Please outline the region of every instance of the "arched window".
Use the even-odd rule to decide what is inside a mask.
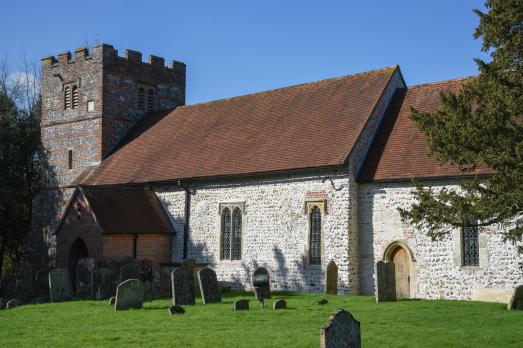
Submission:
[[[78,107],[78,90],[77,86],[73,86],[72,89],[72,109],[77,109]]]
[[[137,97],[137,109],[140,111],[144,111],[145,109],[145,92],[144,88],[140,87],[138,90]]]
[[[242,222],[242,212],[237,206],[233,211],[233,241],[231,251],[232,255],[231,260],[241,260],[241,244]]]
[[[70,89],[69,87],[65,87],[64,92],[64,109],[67,110],[70,108]]]
[[[321,265],[321,209],[317,206],[313,206],[310,210],[309,221],[310,221],[309,254],[309,263],[315,265]]]
[[[229,208],[224,208],[222,212],[222,259],[230,259],[231,239],[231,214]]]
[[[149,89],[147,95],[147,111],[154,111],[154,93],[153,89]]]

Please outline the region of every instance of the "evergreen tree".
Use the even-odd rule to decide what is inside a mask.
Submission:
[[[440,190],[425,188],[417,181],[414,194],[418,201],[408,209],[400,209],[402,218],[418,227],[426,227],[433,240],[444,236],[453,228],[461,226],[466,221],[481,227],[500,223],[503,228],[504,238],[515,243],[522,240],[523,232],[523,0],[489,0],[484,4],[488,12],[474,11],[479,17],[480,22],[474,33],[474,39],[482,39],[482,50],[490,55],[490,62],[476,59],[480,73],[478,77],[470,80],[458,93],[445,92],[441,94],[442,107],[434,113],[425,113],[412,109],[412,119],[427,137],[430,154],[443,164],[455,165],[472,176],[463,182],[458,189],[447,188]],[[490,174],[478,177],[473,171],[479,168],[488,170]],[[523,248],[520,243],[519,250],[523,253]]]

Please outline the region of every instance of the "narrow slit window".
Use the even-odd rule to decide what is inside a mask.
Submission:
[[[462,246],[463,262],[463,266],[479,266],[479,233],[478,228],[475,221],[469,221],[464,224],[462,228]]]
[[[137,97],[137,109],[140,111],[144,111],[145,109],[145,92],[144,88],[140,87],[138,90]]]
[[[241,260],[241,245],[242,223],[242,212],[237,206],[233,211],[233,236],[231,252],[231,260]]]
[[[68,152],[68,169],[73,169],[73,152],[74,151],[70,150]]]
[[[72,109],[77,109],[78,107],[78,90],[77,86],[73,86],[72,91]]]
[[[321,265],[321,211],[319,207],[315,206],[311,209],[309,218],[310,220],[310,234],[309,241],[310,239],[309,256],[309,263],[313,265]]]
[[[67,110],[70,108],[70,89],[71,88],[67,87],[64,90],[64,109]]]
[[[149,89],[148,91],[147,98],[147,111],[154,111],[154,93],[153,89]]]
[[[226,260],[230,259],[231,237],[231,214],[229,208],[225,208],[222,212],[222,259]]]

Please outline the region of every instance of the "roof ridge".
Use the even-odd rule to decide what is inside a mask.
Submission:
[[[425,87],[429,86],[433,86],[442,85],[451,82],[455,82],[469,80],[473,79],[478,77],[478,75],[470,75],[468,76],[451,79],[444,80],[426,83],[416,85],[408,86],[407,85],[407,89],[413,89]]]
[[[211,104],[223,102],[227,102],[239,99],[258,96],[278,91],[287,90],[295,88],[304,87],[332,81],[355,77],[363,75],[368,74],[376,73],[381,71],[390,70],[394,71],[399,68],[399,64],[394,65],[375,69],[357,73],[324,79],[287,86],[256,92],[254,92],[242,95],[219,99],[181,106],[175,109],[182,109]]]

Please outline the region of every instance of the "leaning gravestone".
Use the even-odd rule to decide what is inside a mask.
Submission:
[[[249,310],[249,301],[246,299],[242,299],[235,301],[233,304],[233,310],[236,311],[245,310]]]
[[[354,348],[361,348],[361,342],[360,323],[354,319],[350,313],[344,310],[339,310],[331,316],[326,324],[320,329],[320,348],[343,348],[347,347]]]
[[[514,289],[513,293],[507,307],[507,309],[512,310],[523,310],[523,285],[520,285]]]
[[[277,299],[273,304],[273,310],[284,309],[288,308],[287,307],[287,304],[285,300],[283,299]]]
[[[204,268],[198,271],[198,279],[202,300],[203,304],[216,303],[221,303],[221,292],[219,288],[217,279],[216,274],[212,269],[208,268]]]
[[[6,305],[6,309],[12,309],[14,308],[22,305],[22,302],[18,299],[13,299],[9,301],[8,301]]]
[[[116,287],[117,283],[116,276],[115,272],[111,269],[107,268],[97,268],[92,271],[91,277],[91,281],[89,287],[90,298],[97,300],[102,300],[110,298],[116,291]]]
[[[68,270],[61,268],[57,268],[50,271],[48,275],[49,282],[50,296],[50,302],[56,302],[63,301],[71,299],[71,285]]]
[[[376,302],[391,301],[395,301],[396,299],[395,267],[392,261],[384,262],[386,261],[378,261],[376,265]]]
[[[252,281],[255,291],[255,295],[257,300],[264,299],[271,299],[270,282],[269,274],[267,270],[262,267],[258,267],[255,271],[252,277]]]
[[[129,279],[118,285],[117,290],[115,304],[115,310],[126,310],[131,308],[136,309],[142,308],[144,300],[144,287],[142,281],[135,279]]]
[[[42,302],[48,302],[50,297],[49,280],[49,271],[45,270],[41,270],[37,272],[36,273],[35,279],[36,287],[36,297],[40,299],[41,299]]]
[[[96,261],[90,257],[86,257],[79,260],[76,266],[76,279],[72,280],[76,282],[76,295],[80,298],[89,298],[94,299],[93,295],[91,291],[92,274],[96,267]]]
[[[194,305],[195,303],[194,273],[192,269],[188,267],[183,266],[173,270],[171,273],[172,295],[172,301],[174,305]]]
[[[328,265],[326,271],[325,292],[326,294],[330,294],[337,295],[338,291],[338,267],[334,261],[330,261]]]

